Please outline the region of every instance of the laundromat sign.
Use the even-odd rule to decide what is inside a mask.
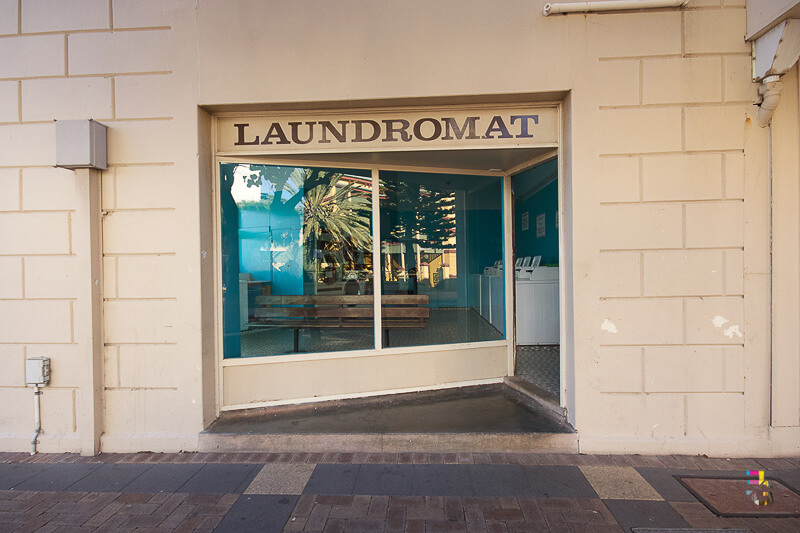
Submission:
[[[470,147],[475,148],[554,146],[557,142],[557,109],[553,107],[499,108],[448,110],[443,111],[425,110],[319,115],[222,117],[217,120],[219,151],[235,153],[262,153],[266,151],[281,151],[295,153],[329,151],[381,151],[416,148]]]

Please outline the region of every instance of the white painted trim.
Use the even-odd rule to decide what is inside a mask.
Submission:
[[[372,216],[372,248],[373,288],[374,340],[373,345],[376,351],[381,352],[384,347],[382,343],[383,338],[382,333],[382,266],[380,249],[381,245],[380,238],[381,234],[380,230],[379,191],[380,187],[379,168],[371,168],[372,186],[371,194],[372,206],[371,212]]]
[[[294,362],[368,357],[414,353],[422,353],[485,348],[503,347],[507,345],[507,340],[491,341],[466,343],[414,346],[366,350],[291,354],[268,356],[257,356],[229,359],[223,361],[222,367],[245,366]]]
[[[374,391],[359,393],[345,394],[317,397],[300,398],[287,400],[280,400],[268,402],[258,402],[250,404],[241,404],[221,407],[223,411],[230,411],[255,408],[300,404],[305,403],[316,403],[325,401],[349,399],[417,392],[455,388],[461,387],[502,383],[504,379],[503,377],[486,379],[447,383],[439,385],[393,389],[378,391]]]
[[[527,149],[542,149],[557,148],[557,143],[551,142],[543,142],[535,145],[516,145],[494,146],[486,144],[478,144],[467,146],[459,146],[433,147],[427,148],[416,146],[406,148],[389,150],[372,150],[347,148],[325,151],[294,150],[286,149],[279,154],[288,158],[292,156],[304,156],[328,154],[343,155],[358,153],[359,154],[389,154],[437,151],[481,151]],[[266,155],[259,150],[237,152],[229,151],[220,151],[217,155],[221,157],[252,157],[256,158],[265,157],[276,157]],[[431,167],[441,173],[461,173],[481,174],[489,171],[456,169],[451,167]],[[386,170],[397,169],[414,169],[413,165],[383,165],[379,167]],[[319,164],[311,165],[307,160],[296,166],[320,166]],[[332,164],[342,168],[344,163],[340,161]],[[352,165],[352,168],[371,166],[363,164],[359,165]],[[502,172],[497,172],[493,175],[502,176]]]
[[[217,142],[217,118],[212,115],[212,134],[211,138],[214,150],[213,165],[212,191],[213,213],[213,239],[214,255],[213,268],[214,290],[214,318],[213,322],[214,332],[215,356],[217,362],[215,375],[217,396],[215,402],[215,413],[218,418],[223,406],[223,371],[224,353],[223,330],[222,281],[221,218],[220,189],[219,185],[220,177],[220,159],[216,156]]]
[[[508,175],[512,176],[523,172],[550,160],[553,159],[558,158],[559,154],[558,148],[555,149],[530,160],[524,162],[509,170]]]
[[[567,252],[563,235],[565,230],[564,219],[565,208],[564,199],[564,183],[563,114],[562,106],[558,108],[558,135],[560,148],[557,152],[558,226],[559,268],[559,357],[560,364],[559,375],[559,405],[569,413],[567,405],[567,368],[565,344],[567,332],[566,286],[565,279],[567,274],[566,263],[573,260],[572,251]],[[569,345],[574,347],[574,341],[570,341]],[[570,229],[572,224],[570,220]]]
[[[466,104],[444,105],[421,104],[412,106],[385,106],[333,108],[313,107],[291,110],[251,111],[232,111],[215,113],[214,116],[222,118],[287,116],[295,116],[307,118],[312,118],[321,114],[375,114],[387,112],[397,113],[406,112],[406,113],[432,111],[439,113],[453,111],[479,109],[517,109],[521,107],[529,107],[533,109],[550,108],[556,108],[560,106],[560,101],[555,100],[539,101],[534,102],[522,100],[520,101],[495,104],[490,102]]]
[[[297,154],[283,152],[276,156],[263,149],[256,154],[222,152],[218,150],[218,117],[287,115],[308,116],[315,109],[305,109],[296,111],[215,113],[212,117],[214,176],[212,187],[213,203],[215,260],[214,264],[215,306],[216,383],[217,397],[215,402],[217,415],[222,411],[332,399],[348,398],[502,382],[502,378],[445,384],[414,388],[317,398],[283,400],[242,405],[223,406],[224,388],[223,370],[228,367],[364,357],[472,349],[506,347],[508,352],[508,375],[513,375],[514,361],[514,270],[507,267],[513,265],[513,211],[508,207],[511,201],[510,172],[492,172],[469,169],[384,164],[378,165],[352,164],[339,161],[299,161],[290,157]],[[376,344],[373,350],[263,356],[229,359],[223,357],[222,267],[219,183],[221,162],[249,164],[342,167],[373,171],[373,270],[380,273],[380,236],[378,200],[379,190],[378,169],[422,172],[434,174],[462,173],[467,175],[503,178],[504,232],[505,311],[505,340],[467,343],[391,348],[382,348],[382,333],[380,325],[380,274],[374,274],[376,319],[374,332]],[[522,165],[530,166],[559,154],[562,134],[562,106],[560,102],[538,102],[527,104],[532,108],[556,108],[558,142],[543,144],[535,147],[554,149]],[[438,111],[493,107],[499,109],[520,107],[520,103],[495,105],[485,104],[442,106],[391,107],[391,111],[404,110],[428,110],[434,107]],[[478,150],[507,149],[516,147],[480,146],[460,146],[456,147],[439,147],[431,150]],[[368,112],[382,108],[360,108],[351,112]],[[407,150],[395,150],[411,152],[420,151],[419,147],[412,147]],[[359,153],[347,150],[328,153]],[[519,145],[519,149],[531,148]]]
[[[218,163],[234,163],[283,166],[308,167],[324,167],[343,168],[357,170],[371,170],[375,168],[380,170],[401,171],[409,171],[436,174],[463,174],[473,176],[484,176],[503,177],[503,172],[492,172],[473,169],[467,169],[404,165],[381,164],[377,166],[360,163],[349,163],[341,161],[316,160],[312,161],[300,160],[292,158],[290,153],[287,157],[279,157],[263,155],[220,154],[218,156]],[[345,152],[349,154],[358,154],[366,152]],[[409,152],[418,152],[422,150],[412,150]]]
[[[502,195],[503,219],[503,254],[504,274],[505,330],[505,338],[508,344],[507,376],[513,376],[515,363],[515,346],[516,318],[514,310],[515,300],[514,236],[514,212],[511,175],[506,175],[503,179]]]

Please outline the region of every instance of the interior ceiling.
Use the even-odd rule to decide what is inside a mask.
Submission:
[[[549,147],[545,148],[523,148],[464,150],[400,151],[386,152],[332,153],[286,155],[286,159],[300,163],[336,163],[346,167],[347,165],[424,167],[482,172],[504,172],[549,153],[555,154],[556,148]]]

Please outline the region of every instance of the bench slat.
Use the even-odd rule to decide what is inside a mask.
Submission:
[[[311,320],[301,319],[262,318],[248,324],[252,325],[300,329],[309,327],[318,328],[330,327],[331,328],[367,328],[374,327],[374,322],[371,320],[341,321],[330,319]],[[382,324],[384,328],[420,328],[425,326],[428,322],[423,322],[418,319],[411,319],[407,320],[397,319],[392,320],[383,320]]]
[[[296,317],[313,318],[318,317],[323,318],[342,317],[365,318],[372,318],[373,314],[373,307],[272,307],[270,308],[257,308],[253,311],[256,317]]]
[[[373,309],[368,307],[272,307],[270,308],[255,308],[254,313],[255,317],[261,318],[284,317],[313,318],[331,318],[335,317],[350,318],[373,318]],[[384,307],[382,311],[382,317],[387,318],[430,318],[429,308],[422,308]]]
[[[255,298],[256,304],[281,306],[294,305],[371,305],[374,300],[373,295],[260,295]],[[429,301],[429,295],[383,295],[381,299],[382,305],[428,305]]]

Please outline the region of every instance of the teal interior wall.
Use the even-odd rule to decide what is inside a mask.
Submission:
[[[558,206],[557,160],[551,160],[529,170],[514,176],[513,181],[515,196],[515,239],[516,257],[535,256],[542,255],[541,264],[558,264],[559,258],[559,249],[558,230],[556,226]],[[537,237],[536,225],[537,216],[545,214],[545,236]],[[528,227],[527,231],[522,231],[522,214],[528,212]]]
[[[474,273],[482,273],[484,268],[492,265],[498,260],[503,260],[503,244],[502,217],[497,214],[502,212],[502,182],[498,179],[494,179],[480,189],[469,191],[466,196],[468,223],[467,230],[469,246],[469,272]]]

